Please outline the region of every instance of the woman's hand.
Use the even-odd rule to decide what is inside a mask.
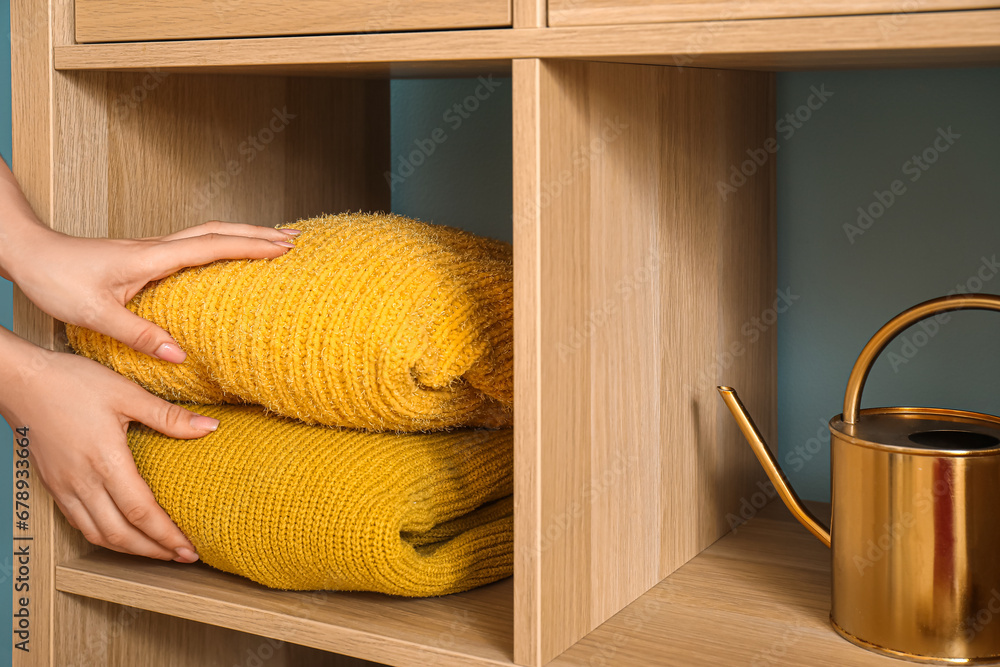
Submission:
[[[163,237],[124,240],[79,238],[57,233],[39,224],[23,227],[19,237],[13,240],[16,248],[5,253],[4,269],[30,300],[51,316],[110,336],[138,351],[170,362],[181,363],[186,355],[165,330],[125,309],[125,304],[149,282],[166,277],[184,267],[201,265],[222,259],[273,259],[288,251],[296,231],[213,221]]]
[[[213,221],[162,237],[128,240],[78,238],[55,232],[40,223],[6,164],[0,161],[0,275],[14,282],[36,306],[55,318],[108,335],[136,350],[172,362],[181,363],[186,355],[166,331],[126,310],[125,305],[146,283],[168,276],[184,267],[202,265],[221,259],[270,259],[278,257],[293,246],[289,241],[299,232],[248,225]]]
[[[194,547],[158,504],[136,467],[125,439],[130,421],[139,421],[171,437],[189,439],[204,436],[217,428],[218,421],[189,411],[149,394],[134,383],[93,361],[74,355],[43,350],[0,328],[0,376],[7,387],[0,397],[0,409],[12,428],[29,427],[31,472],[39,477],[71,525],[81,531],[89,542],[114,550],[167,560],[190,562],[198,560]]]

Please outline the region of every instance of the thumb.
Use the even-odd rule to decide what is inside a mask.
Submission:
[[[116,304],[98,320],[99,326],[96,330],[120,341],[129,347],[137,351],[162,360],[179,364],[185,360],[186,354],[172,337],[165,330],[133,313],[123,306]]]
[[[129,397],[128,406],[123,412],[130,420],[139,422],[169,437],[184,439],[192,439],[202,437],[216,430],[220,424],[219,420],[198,414],[180,406],[161,399],[136,386],[136,394],[135,398]]]

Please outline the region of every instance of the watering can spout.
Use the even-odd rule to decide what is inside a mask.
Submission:
[[[742,432],[750,444],[754,452],[784,503],[799,522],[829,548],[831,544],[830,529],[823,525],[803,503],[791,487],[752,419],[732,387],[719,386],[718,390],[737,422]]]

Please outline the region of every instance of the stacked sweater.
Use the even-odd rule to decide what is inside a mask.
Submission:
[[[127,307],[168,330],[189,356],[183,364],[171,364],[137,353],[111,338],[79,327],[66,327],[70,345],[169,400],[197,403],[192,409],[223,421],[218,432],[196,441],[173,440],[142,427],[131,428],[128,439],[139,469],[163,507],[191,540],[206,563],[272,587],[294,589],[369,590],[405,595],[437,595],[468,589],[509,575],[512,567],[512,264],[509,244],[392,215],[358,213],[297,221],[296,248],[276,259],[227,261],[186,269],[143,289]]]

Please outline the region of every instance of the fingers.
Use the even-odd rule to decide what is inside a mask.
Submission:
[[[240,236],[263,239],[270,241],[286,241],[298,234],[298,230],[290,229],[281,230],[249,224],[218,221],[211,221],[188,228],[160,238],[160,240],[168,241],[208,234],[220,234],[232,236]]]
[[[124,553],[130,553],[165,560],[182,560],[192,562],[190,557],[182,559],[179,553],[173,549],[152,539],[137,527],[129,523],[103,486],[98,486],[86,492],[84,499],[74,496],[64,496],[57,499],[57,503],[71,525],[79,530],[90,543]],[[189,543],[180,531],[175,527],[183,542]]]
[[[139,474],[122,434],[120,443],[100,448],[70,468],[71,474],[57,475],[59,483],[55,485],[42,481],[71,525],[82,532],[86,539],[96,545],[125,553],[131,553],[160,559],[193,562],[199,559],[194,546],[159,505],[148,486]]]
[[[95,318],[87,324],[95,330],[118,340],[136,351],[173,363],[182,363],[187,355],[167,332],[155,324],[136,315],[123,306],[116,304],[107,309],[100,318]]]
[[[147,281],[165,277],[185,267],[198,266],[225,259],[273,259],[282,255],[294,246],[286,239],[273,241],[261,238],[228,235],[213,233],[199,235],[176,239],[157,244],[150,249],[149,265],[154,275],[146,276]]]
[[[123,304],[148,282],[166,277],[185,267],[198,266],[225,259],[275,259],[295,246],[288,241],[298,233],[294,230],[283,231],[251,225],[213,221],[172,234],[145,245],[141,254],[132,254],[136,260],[125,274],[128,278],[119,306],[108,307],[99,317],[95,316],[80,324],[117,339],[136,351],[173,363],[182,363],[187,355],[165,330],[127,310]]]
[[[173,551],[175,559],[190,563],[198,558],[193,546],[157,503],[151,491],[130,460],[129,465],[119,466],[115,474],[104,477],[104,486],[127,523],[161,546]],[[123,403],[127,406],[122,412],[123,416],[131,420],[140,422],[170,437],[186,439],[201,437],[215,430],[218,426],[218,420],[198,414],[153,396],[135,385],[130,385],[135,388]],[[113,519],[109,512],[102,516],[110,525]]]
[[[72,499],[65,503],[85,538],[91,543],[117,551],[166,560],[171,560],[178,557],[177,553],[157,543],[127,521],[112,500],[104,487],[94,490],[93,494],[82,500]]]
[[[202,437],[214,431],[219,426],[219,421],[213,418],[201,415],[147,393],[135,384],[133,394],[125,403],[123,414],[131,420],[140,422],[169,437],[184,439],[190,439]]]
[[[66,516],[70,524],[81,531],[90,542],[115,550],[157,558],[191,562],[198,559],[193,545],[158,504],[148,486],[139,474],[126,440],[126,431],[130,420],[137,417],[173,435],[193,437],[210,431],[203,422],[191,423],[192,413],[156,398],[125,378],[97,363],[76,355],[52,353],[47,363],[44,381],[32,380],[16,387],[9,398],[14,401],[14,411],[24,422],[39,423],[31,454],[33,471]],[[211,427],[219,422],[208,420]]]
[[[162,555],[156,557],[192,562],[198,558],[193,545],[158,504],[153,494],[134,466],[128,464],[115,474],[105,479],[104,488],[107,494],[98,498],[89,507],[91,515],[100,528],[105,539],[122,550],[133,553],[142,553],[136,550],[159,551]]]

